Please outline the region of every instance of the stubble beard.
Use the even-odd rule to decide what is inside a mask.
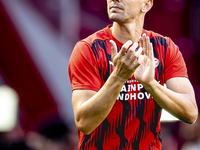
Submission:
[[[122,15],[120,14],[111,14],[108,16],[111,21],[119,23],[125,23],[128,19]]]

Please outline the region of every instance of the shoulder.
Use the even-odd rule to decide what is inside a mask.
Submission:
[[[80,42],[86,43],[90,45],[92,45],[95,41],[100,40],[104,41],[107,40],[111,39],[110,33],[109,30],[109,26],[106,27],[94,33],[82,40]]]
[[[166,44],[170,44],[173,43],[174,45],[174,43],[170,37],[166,36],[163,35],[150,30],[147,30],[143,29],[143,33],[145,33],[148,37],[149,35],[150,39],[153,39],[158,41],[164,44],[164,41]]]
[[[170,37],[165,36],[150,30],[147,30],[143,29],[143,33],[144,33],[151,38],[155,37],[160,38],[167,39]]]
[[[106,27],[92,34],[84,39],[81,40],[76,43],[72,52],[70,59],[70,61],[74,61],[74,58],[81,60],[81,58],[85,58],[90,59],[87,57],[93,57],[93,54],[95,57],[97,53],[96,49],[98,48],[98,45],[102,46],[104,42],[100,42],[103,41],[107,41],[111,38],[110,35],[109,26]],[[106,45],[105,43],[104,45]]]
[[[104,28],[83,39],[77,42],[72,52],[72,56],[78,57],[77,56],[77,55],[81,55],[83,56],[90,55],[94,55],[95,57],[100,53],[100,49],[103,50],[107,51],[109,46],[109,41],[111,38],[111,32],[109,28],[109,26],[108,26]]]
[[[162,35],[153,31],[145,30],[143,28],[143,33],[144,33],[149,36],[151,41],[155,47],[158,47],[163,46],[166,52],[167,49],[172,49],[176,47],[177,47],[175,43],[174,43],[170,37]]]

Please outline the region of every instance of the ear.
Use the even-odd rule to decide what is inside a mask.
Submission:
[[[144,0],[141,11],[144,13],[148,12],[152,7],[153,5],[153,0]]]

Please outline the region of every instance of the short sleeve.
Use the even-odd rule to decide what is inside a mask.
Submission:
[[[165,82],[169,79],[175,77],[184,77],[188,78],[186,65],[181,53],[179,50],[178,46],[176,45],[175,44],[170,38],[167,38],[167,43],[166,56],[165,61],[164,78]]]
[[[87,42],[83,41],[79,41],[75,46],[72,52],[69,62],[68,71],[70,79],[72,90],[72,91],[78,89],[88,89],[92,90],[97,91],[100,89],[101,85],[101,80],[97,63],[93,52],[91,48]]]

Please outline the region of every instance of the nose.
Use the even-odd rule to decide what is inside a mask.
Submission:
[[[115,1],[120,2],[120,0],[112,0]]]

